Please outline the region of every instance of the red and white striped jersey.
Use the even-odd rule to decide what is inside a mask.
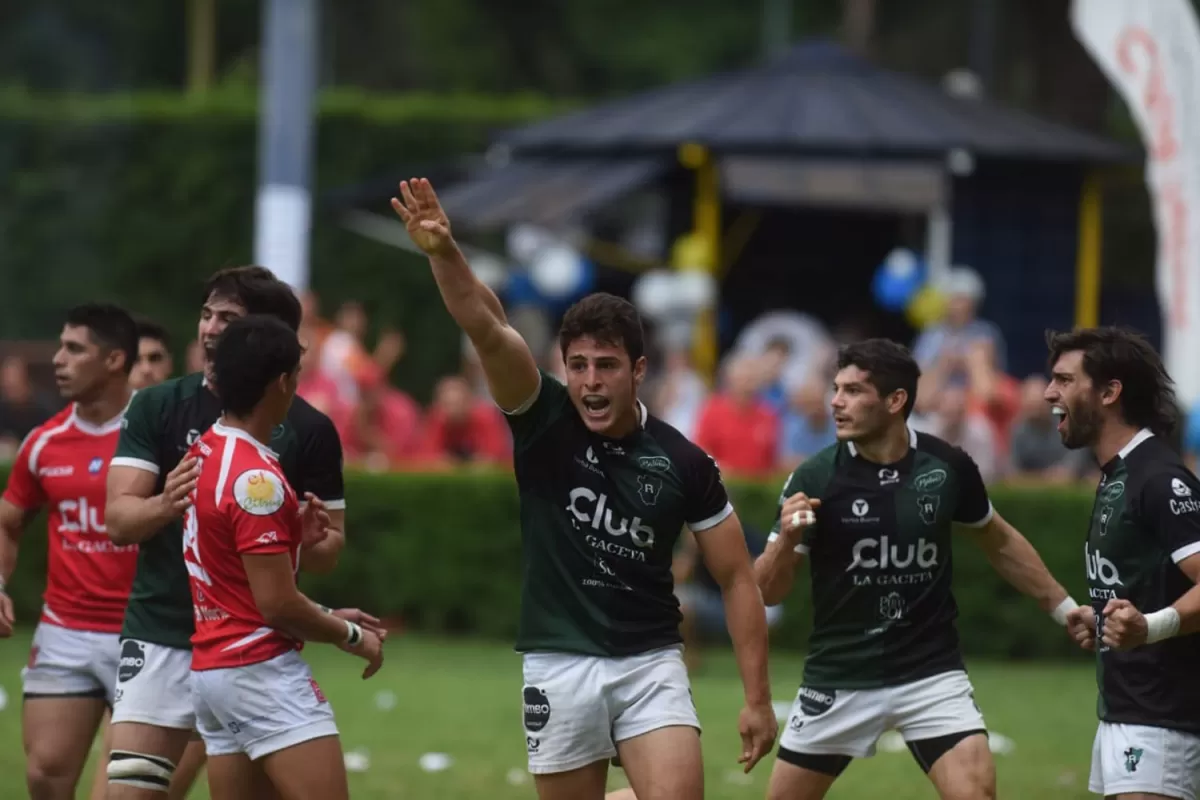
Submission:
[[[289,554],[294,579],[298,564],[302,533],[299,500],[289,485],[273,452],[244,431],[217,423],[193,444],[187,456],[202,459],[201,473],[184,524],[184,554],[194,606],[193,670],[221,669],[262,662],[302,646],[298,640],[268,626],[256,604],[242,560],[243,555]]]
[[[119,634],[137,563],[137,545],[117,546],[107,536],[105,524],[106,481],[109,462],[116,448],[123,415],[97,427],[78,418],[74,403],[32,431],[25,439],[14,462],[3,498],[13,505],[30,512],[45,508],[48,513],[48,570],[42,620],[68,629]]]

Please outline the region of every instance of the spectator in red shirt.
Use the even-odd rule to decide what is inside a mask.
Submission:
[[[495,405],[474,395],[468,382],[464,377],[456,375],[442,378],[436,386],[434,401],[426,417],[424,428],[424,444],[421,449],[423,460],[448,464],[465,462],[480,463],[504,463],[511,457],[509,434],[499,410]]]
[[[714,458],[722,470],[745,475],[761,475],[771,473],[776,467],[779,430],[779,420],[773,409],[759,397],[764,375],[757,358],[749,356],[735,356],[724,365],[724,389],[708,399],[702,409],[696,427],[694,441]]]

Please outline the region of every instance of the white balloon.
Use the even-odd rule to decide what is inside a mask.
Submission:
[[[469,264],[476,277],[489,288],[499,292],[509,279],[509,272],[501,260],[487,253],[474,253],[470,258]]]
[[[675,288],[676,300],[680,309],[688,312],[695,313],[711,308],[715,304],[717,293],[717,284],[713,277],[707,273],[696,270],[682,270],[675,273]]]
[[[675,308],[675,286],[674,273],[666,270],[651,270],[642,274],[632,286],[632,298],[635,305],[647,316],[653,319],[659,319],[671,313]]]
[[[510,256],[518,262],[527,265],[531,264],[537,252],[544,247],[552,243],[550,236],[542,229],[532,225],[520,224],[510,228],[507,235],[507,246]]]
[[[535,255],[530,265],[530,278],[540,293],[549,298],[558,298],[567,296],[576,291],[582,283],[584,270],[579,254],[571,248],[563,245],[555,244],[541,248]]]
[[[910,277],[918,268],[916,255],[910,250],[903,248],[896,248],[889,253],[885,262],[887,271],[895,277],[902,279]]]

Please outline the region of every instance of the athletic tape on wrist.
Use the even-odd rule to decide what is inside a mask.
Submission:
[[[1052,618],[1060,625],[1066,626],[1067,621],[1067,616],[1070,611],[1078,608],[1078,604],[1069,596],[1061,602],[1051,613]]]
[[[347,620],[346,623],[348,632],[346,644],[351,647],[357,646],[362,641],[363,635],[361,627],[355,623]]]
[[[1147,644],[1155,643],[1173,637],[1178,633],[1180,625],[1180,617],[1175,607],[1168,607],[1144,616],[1147,626]]]

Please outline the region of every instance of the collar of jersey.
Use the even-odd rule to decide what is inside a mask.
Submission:
[[[86,421],[80,418],[77,413],[77,403],[73,403],[70,418],[70,423],[79,430],[87,434],[101,436],[111,433],[120,429],[122,420],[136,391],[133,391],[126,405],[116,416],[98,425]]]
[[[917,447],[917,434],[911,427],[907,427],[909,438],[910,447],[915,450]],[[851,456],[858,456],[856,445],[852,442],[847,442],[848,451]]]
[[[240,439],[249,443],[256,447],[262,453],[277,461],[279,457],[277,453],[270,448],[260,442],[248,433],[243,430],[223,425],[221,422],[215,422],[212,429],[215,433],[221,436]]]
[[[1149,429],[1143,428],[1137,432],[1125,446],[1118,452],[1117,457],[1123,460],[1139,445],[1154,435]]]

